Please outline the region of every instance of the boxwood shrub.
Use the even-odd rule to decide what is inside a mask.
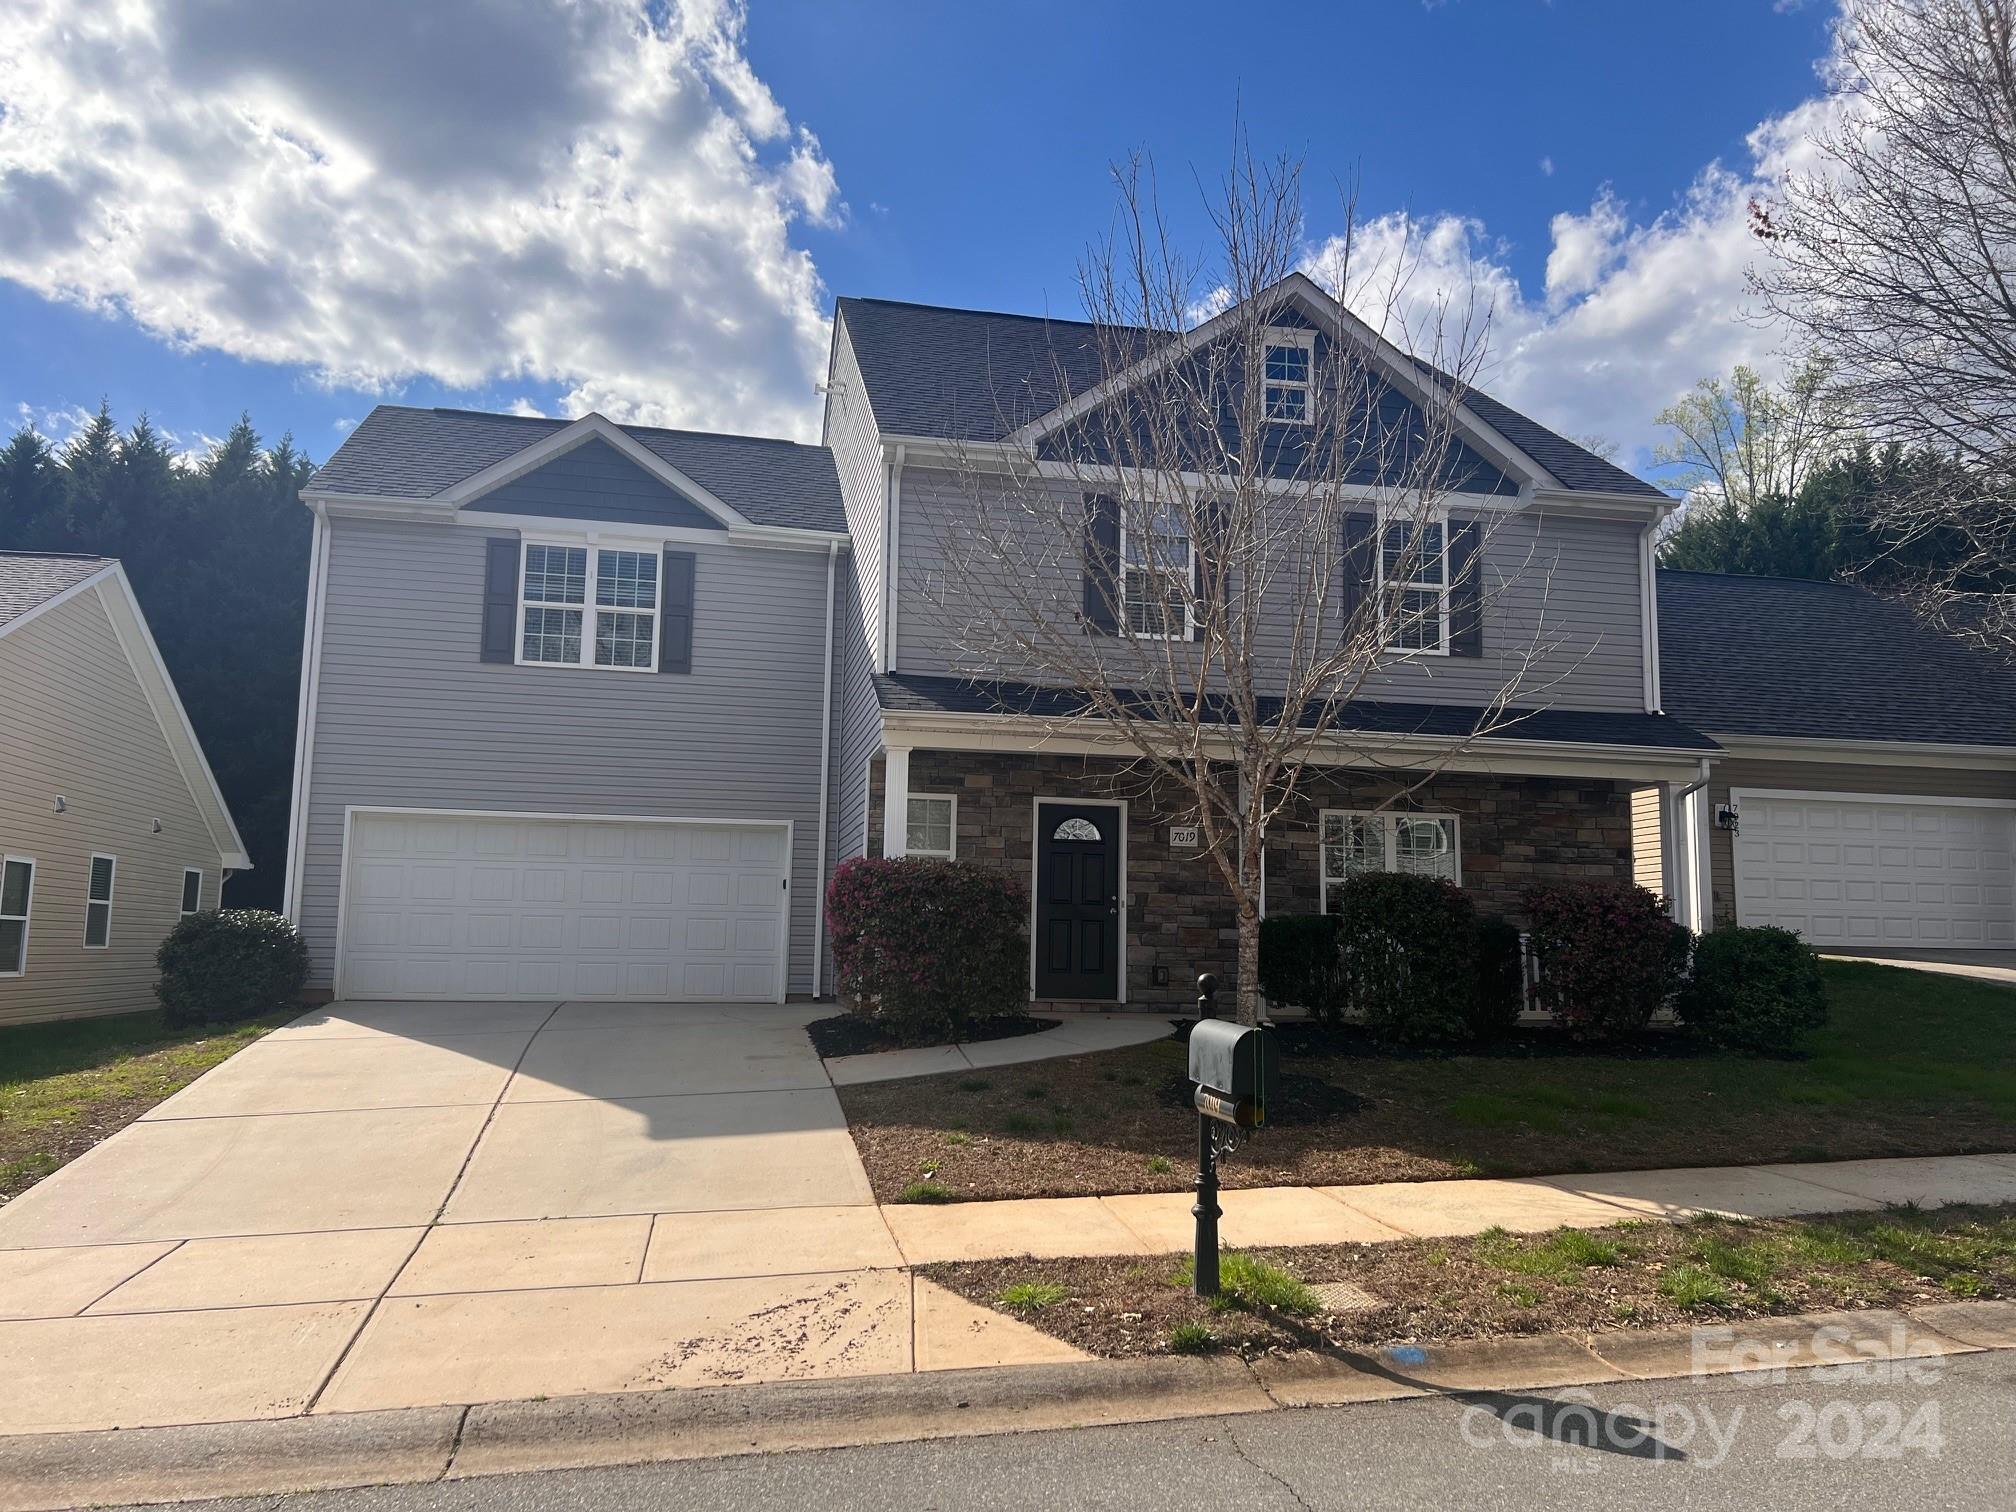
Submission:
[[[1799,1036],[1826,1023],[1827,1004],[1816,952],[1795,934],[1783,928],[1724,926],[1708,933],[1695,946],[1692,977],[1677,1001],[1677,1012],[1686,1028],[1711,1044],[1756,1053],[1782,1052],[1793,1049]]]
[[[1363,873],[1344,882],[1337,910],[1345,996],[1375,1037],[1398,1045],[1454,1044],[1472,1036],[1478,1000],[1479,925],[1473,903],[1459,888],[1441,879],[1407,874]]]
[[[1647,890],[1622,882],[1577,881],[1538,884],[1525,891],[1525,901],[1532,923],[1530,938],[1539,963],[1536,996],[1572,1037],[1594,1041],[1611,1040],[1641,1031],[1676,989],[1685,966],[1691,933],[1670,918],[1660,900]]]
[[[827,920],[840,989],[851,1010],[871,1018],[905,1044],[953,1043],[974,1019],[1027,1011],[1028,973],[1027,894],[1012,876],[969,863],[912,857],[891,859],[853,858],[837,867],[827,892]]]
[[[178,1027],[235,1021],[298,1005],[308,969],[308,949],[292,923],[281,914],[260,910],[216,910],[187,915],[174,926],[157,951],[158,978],[156,992],[168,1025]]]
[[[1299,1007],[1326,1023],[1336,1023],[1345,1005],[1344,982],[1339,939],[1340,920],[1336,914],[1273,915],[1260,922],[1259,987],[1273,1005]]]

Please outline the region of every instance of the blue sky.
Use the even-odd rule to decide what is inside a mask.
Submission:
[[[1397,243],[1414,236],[1431,280],[1463,276],[1497,292],[1491,386],[1560,429],[1619,442],[1622,461],[1647,466],[1652,414],[1696,376],[1774,355],[1775,335],[1743,319],[1741,206],[1796,154],[1797,122],[1812,109],[1831,10],[1747,0],[1691,0],[1683,20],[1666,6],[1479,0],[1280,8],[1161,4],[905,5],[816,0],[701,0],[665,14],[648,38],[624,0],[591,0],[564,20],[544,2],[365,0],[340,24],[315,9],[215,0],[196,14],[165,0],[128,28],[64,25],[60,0],[29,0],[25,39],[0,66],[0,409],[59,434],[104,395],[124,422],[142,410],[192,446],[247,411],[269,437],[287,430],[317,459],[377,400],[579,412],[714,428],[809,434],[824,318],[839,293],[1071,315],[1077,259],[1112,216],[1108,162],[1138,147],[1153,153],[1179,233],[1205,241],[1195,175],[1222,172],[1237,111],[1256,150],[1306,157],[1311,246],[1339,230],[1338,181],[1359,174],[1361,216]],[[137,82],[132,105],[103,81],[123,69]]]

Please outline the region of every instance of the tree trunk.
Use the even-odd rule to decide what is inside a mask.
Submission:
[[[1253,1025],[1259,1023],[1259,994],[1258,981],[1260,918],[1257,906],[1251,900],[1240,903],[1238,913],[1236,1014],[1240,1024]]]

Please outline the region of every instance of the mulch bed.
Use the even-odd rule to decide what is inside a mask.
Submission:
[[[902,1040],[875,1021],[851,1012],[813,1021],[805,1027],[820,1058],[830,1058],[913,1047],[917,1042]],[[961,1044],[1013,1038],[1060,1028],[1059,1020],[1012,1014],[1003,1014],[972,1020],[960,1036]]]
[[[1171,1353],[1171,1332],[1184,1324],[1211,1330],[1203,1345],[1250,1357],[1273,1352],[1353,1350],[1376,1346],[1566,1331],[1592,1333],[1669,1325],[1721,1323],[1762,1316],[2016,1296],[2016,1206],[1946,1208],[1930,1214],[1862,1212],[1809,1220],[1642,1222],[1586,1231],[1614,1262],[1590,1265],[1554,1254],[1554,1236],[1507,1236],[1302,1247],[1249,1252],[1306,1283],[1348,1282],[1373,1296],[1377,1305],[1301,1316],[1263,1307],[1207,1304],[1191,1295],[1183,1256],[1005,1260],[939,1264],[920,1269],[929,1279],[1098,1356],[1123,1357]],[[1063,1293],[1048,1305],[1013,1307],[998,1302],[1005,1288],[1047,1285]],[[1689,1302],[1683,1282],[1715,1291],[1716,1300]]]

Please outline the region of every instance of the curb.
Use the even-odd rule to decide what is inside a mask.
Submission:
[[[1684,1328],[1579,1336],[1552,1334],[1329,1355],[1265,1356],[1253,1362],[1163,1357],[715,1387],[170,1427],[0,1437],[0,1512],[53,1512],[78,1506],[280,1494],[467,1478],[522,1471],[588,1468],[1204,1417],[1421,1397],[1832,1367],[2016,1348],[2016,1302],[1990,1301],[1760,1319],[1732,1329]]]

